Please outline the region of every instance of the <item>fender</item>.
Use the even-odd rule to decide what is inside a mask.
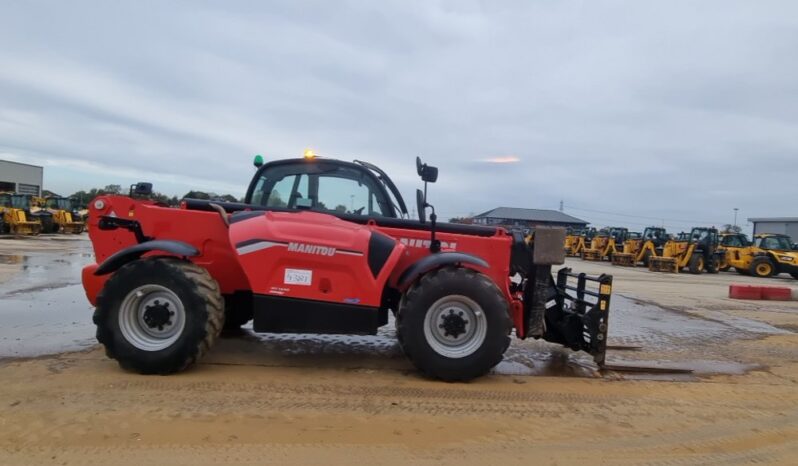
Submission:
[[[109,257],[98,266],[93,275],[99,276],[114,272],[129,262],[139,259],[144,254],[151,251],[160,251],[173,254],[184,257],[192,257],[200,255],[198,249],[184,242],[172,240],[151,240],[120,250]]]
[[[455,252],[442,252],[429,255],[419,260],[402,272],[398,281],[399,288],[404,289],[417,279],[418,277],[431,270],[447,265],[465,263],[481,267],[488,268],[489,264],[481,258],[470,254]]]

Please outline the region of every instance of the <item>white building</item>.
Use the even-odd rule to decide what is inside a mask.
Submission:
[[[766,233],[785,234],[791,237],[794,242],[798,241],[798,217],[773,217],[771,218],[749,218],[748,221],[754,224],[753,234]]]
[[[43,178],[43,167],[23,163],[0,160],[0,192],[7,191],[40,196],[42,192]]]

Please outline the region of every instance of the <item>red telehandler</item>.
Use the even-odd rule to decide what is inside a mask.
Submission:
[[[424,191],[416,190],[418,219],[410,219],[404,200],[387,174],[371,163],[351,162],[309,156],[260,164],[242,203],[186,199],[175,209],[149,199],[153,185],[143,182],[131,187],[130,195],[102,195],[90,202],[89,231],[97,262],[83,269],[82,280],[89,300],[96,308],[94,315],[98,340],[123,368],[146,374],[168,374],[186,369],[207,352],[224,327],[238,327],[252,319],[254,332],[350,334],[375,334],[394,312],[399,343],[412,364],[428,376],[448,381],[464,381],[483,375],[501,361],[514,328],[517,338],[539,338],[591,354],[599,365],[604,365],[612,276],[593,277],[563,269],[552,275],[551,266],[563,263],[564,230],[539,228],[531,238],[499,228],[437,222],[434,207],[427,202],[427,183],[437,180],[438,168],[416,161],[417,171],[424,182]]]

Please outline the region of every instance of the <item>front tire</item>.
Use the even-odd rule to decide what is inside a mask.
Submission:
[[[693,274],[700,274],[703,272],[705,263],[702,255],[698,254],[694,254],[690,259],[688,264],[689,272]]]
[[[750,274],[758,277],[765,278],[772,276],[775,272],[775,267],[772,261],[767,257],[756,257],[752,262],[749,269]]]
[[[415,366],[427,376],[447,381],[466,381],[483,375],[500,362],[510,342],[509,335],[512,326],[506,300],[494,283],[486,276],[470,269],[459,267],[447,267],[427,273],[415,283],[402,298],[397,317],[398,338],[404,352]]]
[[[149,258],[131,262],[116,271],[98,295],[94,321],[97,326],[97,340],[106,347],[106,354],[117,361],[125,369],[144,374],[170,374],[186,369],[206,353],[219,335],[224,323],[224,303],[217,283],[206,270],[192,263],[172,258]]]

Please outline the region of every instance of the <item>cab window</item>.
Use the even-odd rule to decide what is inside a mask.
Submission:
[[[346,177],[347,173],[337,176],[319,175],[318,180],[318,200],[316,206],[319,210],[324,210],[361,215],[378,216],[384,215],[376,196],[369,185],[360,180]]]
[[[278,165],[267,168],[263,171],[252,192],[250,203],[267,207],[295,209],[303,209],[368,216],[393,216],[390,203],[377,180],[366,172],[353,167],[321,162]]]
[[[743,247],[742,241],[741,241],[739,236],[726,236],[723,240],[723,246],[732,247]]]

